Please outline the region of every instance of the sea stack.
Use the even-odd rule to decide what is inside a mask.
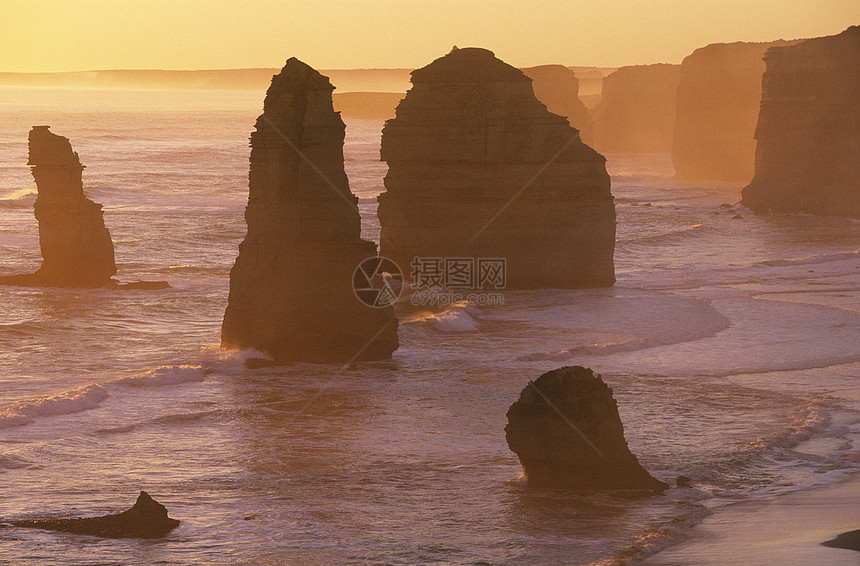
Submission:
[[[360,221],[356,197],[351,193],[343,165],[344,122],[332,107],[332,86],[327,78],[297,59],[291,58],[273,80],[266,94],[263,113],[258,119],[250,140],[249,199],[245,214],[248,230],[231,273],[229,297],[222,328],[222,346],[232,348],[253,348],[270,355],[277,361],[301,361],[327,363],[387,359],[398,346],[396,319],[391,306],[376,308],[361,302],[353,290],[353,273],[364,260],[376,257],[376,244],[360,238]]]
[[[592,123],[591,114],[579,97],[579,81],[574,71],[562,65],[554,64],[525,68],[521,69],[525,75],[531,79],[535,96],[546,106],[549,112],[563,116],[567,118],[571,126],[580,131],[580,137],[584,143],[591,145],[592,133]]]
[[[680,78],[680,65],[656,64],[622,67],[604,78],[600,102],[595,113],[594,134],[594,146],[598,151],[608,153],[671,153],[674,132],[677,90]]]
[[[753,178],[755,158],[755,132],[762,92],[762,76],[765,70],[763,55],[770,47],[792,45],[788,40],[766,43],[748,43],[712,44],[696,50],[684,59],[681,66],[672,154],[676,177],[683,180],[709,180],[747,183]]]
[[[600,377],[587,368],[576,366],[561,368],[544,374],[523,389],[519,398],[507,412],[506,440],[510,448],[519,457],[529,485],[534,487],[585,490],[645,490],[661,492],[669,486],[656,479],[645,470],[628,448],[612,390]]]
[[[83,166],[71,146],[69,139],[50,132],[49,126],[34,126],[29,133],[29,165],[37,186],[38,194],[35,204],[35,215],[38,222],[40,245],[43,261],[41,267],[33,274],[6,276],[0,282],[7,284],[91,288],[115,285],[112,276],[116,274],[113,243],[104,222],[102,206],[85,197],[82,182]]]
[[[395,118],[386,122],[382,137],[381,158],[388,163],[384,192],[378,197],[381,232],[381,255],[393,259],[407,273],[416,258],[505,259],[507,288],[557,288],[605,287],[614,284],[615,209],[604,157],[583,143],[566,118],[550,113],[534,94],[531,80],[521,71],[497,59],[491,51],[477,48],[455,49],[447,55],[412,73],[412,87],[398,106]]]
[[[770,48],[765,55],[766,71],[764,75],[761,107],[755,136],[757,142],[755,175],[751,183],[743,190],[742,204],[757,212],[777,211],[860,217],[860,26],[853,26],[838,35],[807,40],[796,45]]]

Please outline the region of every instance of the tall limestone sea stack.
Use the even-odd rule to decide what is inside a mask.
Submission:
[[[777,211],[860,217],[860,26],[853,26],[838,35],[812,39],[796,45],[770,48],[765,55],[766,71],[763,78],[763,91],[756,135],[757,147],[754,179],[742,192],[742,203],[757,212]]]
[[[378,212],[381,228],[380,254],[397,262],[407,273],[415,258],[503,258],[506,263],[508,288],[562,287],[566,288],[611,286],[614,282],[615,209],[604,157],[580,141],[578,133],[565,118],[551,113],[536,99],[530,79],[522,72],[496,58],[491,51],[477,48],[457,49],[412,73],[412,86],[383,130],[381,156],[390,166],[385,179],[386,192],[380,194]]]
[[[683,60],[678,90],[672,156],[677,179],[686,180],[707,180],[748,183],[754,174],[755,151],[754,137],[762,91],[762,75],[766,69],[762,58],[769,47],[789,45],[796,42],[777,41],[768,43],[748,43],[712,44],[697,50]]]
[[[574,71],[562,65],[543,65],[521,69],[525,75],[531,79],[535,96],[546,106],[548,111],[568,118],[570,125],[580,131],[580,137],[584,143],[591,145],[592,133],[592,123],[591,114],[579,97],[579,81]]]
[[[92,288],[116,285],[112,277],[116,273],[113,242],[104,222],[102,206],[85,197],[82,182],[83,166],[71,146],[69,139],[52,133],[47,126],[34,126],[29,134],[29,164],[37,186],[38,194],[35,204],[35,213],[39,226],[39,236],[43,263],[35,273],[0,277],[1,284]]]
[[[302,62],[291,57],[279,74],[275,75],[265,97],[263,114],[258,118],[250,143],[249,199],[245,214],[248,230],[230,277],[230,291],[222,328],[222,346],[233,348],[254,348],[270,355],[277,361],[338,362],[387,359],[397,347],[397,322],[391,307],[374,308],[359,301],[352,287],[354,271],[365,259],[376,257],[375,243],[361,239],[357,198],[351,193],[343,165],[344,123],[332,107],[332,86],[327,78]]]
[[[680,78],[680,65],[655,64],[621,67],[603,79],[601,98],[595,113],[594,134],[594,148],[601,152],[612,153],[671,153],[674,132],[677,90]]]

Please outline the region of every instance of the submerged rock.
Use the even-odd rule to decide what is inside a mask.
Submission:
[[[63,518],[17,521],[10,521],[3,523],[17,527],[33,528],[109,538],[141,538],[148,539],[161,538],[177,527],[181,521],[169,517],[165,507],[151,498],[146,492],[142,491],[132,509],[117,514],[88,518]]]
[[[291,58],[273,79],[265,98],[263,114],[258,118],[251,140],[249,199],[245,214],[248,230],[230,275],[230,291],[222,328],[222,346],[233,348],[253,348],[269,354],[277,361],[335,362],[387,359],[398,346],[396,318],[391,307],[375,308],[360,302],[353,289],[353,274],[362,261],[376,256],[376,244],[360,238],[360,220],[356,197],[351,193],[343,165],[344,123],[332,107],[332,86],[327,78],[297,59]]]
[[[845,532],[828,541],[821,543],[822,545],[827,547],[844,549],[849,550],[860,551],[860,530],[855,530],[853,531]]]
[[[519,398],[507,412],[506,440],[510,448],[519,458],[530,486],[584,490],[651,490],[661,492],[669,486],[652,477],[629,450],[611,388],[589,369],[575,366],[561,368],[544,374],[523,389]]]
[[[37,186],[38,194],[35,204],[35,215],[38,221],[40,244],[43,260],[41,267],[33,274],[8,276],[0,279],[2,283],[24,285],[77,287],[100,287],[116,284],[112,277],[116,272],[113,243],[104,222],[102,206],[85,197],[82,182],[83,166],[67,138],[53,134],[47,126],[34,126],[29,134],[29,164]]]
[[[763,55],[770,47],[789,45],[797,41],[778,41],[766,43],[744,43],[712,44],[696,50],[683,60],[681,67],[672,151],[672,157],[677,178],[687,180],[707,180],[747,182],[753,177],[755,157],[755,131],[762,91],[762,75],[765,70]]]
[[[536,99],[530,79],[521,71],[497,59],[490,50],[474,48],[457,49],[412,73],[412,87],[398,106],[396,118],[387,122],[383,130],[381,157],[389,166],[385,181],[386,191],[378,197],[381,232],[380,254],[397,262],[406,272],[415,258],[503,258],[506,262],[507,288],[570,287],[610,287],[614,282],[615,209],[604,157],[583,143],[565,118],[551,113]]]
[[[592,145],[592,118],[590,113],[579,97],[579,81],[574,71],[565,66],[556,64],[522,68],[523,73],[531,79],[535,96],[546,106],[548,111],[567,118],[571,126],[580,131],[580,137],[585,144]]]
[[[595,112],[594,135],[594,148],[603,153],[671,153],[674,132],[677,90],[680,78],[680,66],[667,64],[620,67],[603,80],[600,102]]]
[[[860,88],[860,26],[854,26],[838,35],[807,40],[797,45],[771,48],[766,52],[761,106],[756,133],[757,149],[754,179],[743,191],[742,203],[756,212],[779,211],[860,217]]]

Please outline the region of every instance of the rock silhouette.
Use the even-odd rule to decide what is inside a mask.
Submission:
[[[604,158],[583,143],[565,118],[548,112],[534,95],[531,80],[519,70],[497,59],[490,50],[475,48],[457,49],[412,73],[412,87],[397,108],[397,114],[383,129],[381,157],[390,166],[385,179],[386,191],[378,197],[382,255],[408,267],[417,258],[503,258],[506,262],[508,288],[558,287],[563,288],[611,286],[614,282],[615,209]]]
[[[519,458],[530,486],[584,490],[650,490],[662,492],[668,485],[652,477],[641,465],[628,448],[612,391],[600,377],[587,368],[574,366],[561,368],[544,374],[523,389],[519,398],[507,412],[506,440],[510,448]]]
[[[860,529],[851,531],[840,534],[833,539],[821,543],[822,545],[827,547],[844,549],[849,550],[854,550],[860,552]]]
[[[765,55],[766,71],[763,78],[763,91],[756,135],[757,149],[754,178],[742,192],[742,203],[755,211],[799,212],[860,217],[860,102],[860,26],[853,26],[838,35],[807,40],[796,45],[770,48]]]
[[[595,113],[594,134],[594,148],[601,152],[612,153],[671,153],[675,122],[676,98],[680,76],[680,66],[666,64],[621,67],[603,80],[601,99]]]
[[[34,126],[29,134],[29,164],[37,186],[38,194],[34,209],[39,228],[40,245],[43,261],[39,270],[31,274],[20,274],[0,277],[0,285],[41,286],[88,288],[108,287],[129,290],[158,290],[170,287],[166,281],[139,281],[122,284],[111,277],[117,273],[112,239],[104,223],[102,205],[85,198],[82,181],[83,166],[71,146],[69,139],[52,133],[47,126]]]
[[[762,78],[765,68],[762,58],[769,47],[790,45],[789,40],[766,43],[746,43],[712,44],[696,50],[684,59],[681,66],[672,154],[677,178],[687,180],[707,180],[749,182],[754,173],[755,151],[754,134],[757,122],[762,89]]]
[[[88,518],[62,518],[18,521],[8,521],[2,524],[18,527],[33,528],[109,538],[141,538],[148,539],[161,538],[177,527],[181,521],[169,517],[165,507],[151,498],[146,492],[142,491],[132,509],[117,514]]]
[[[359,301],[352,286],[354,272],[362,261],[376,256],[376,244],[361,239],[357,198],[351,193],[343,165],[344,123],[332,107],[332,86],[327,78],[297,59],[291,58],[273,80],[266,94],[263,113],[258,119],[250,143],[249,199],[245,214],[248,230],[231,273],[229,299],[222,326],[222,346],[233,348],[255,348],[281,361],[336,362],[387,359],[397,347],[397,323],[391,307],[373,308]]]
[[[584,143],[591,145],[592,133],[591,114],[579,97],[579,81],[574,71],[562,65],[543,65],[535,67],[521,68],[524,74],[532,79],[532,84],[535,96],[546,106],[548,111],[568,118],[570,125],[580,131],[580,137]]]
[[[101,287],[116,284],[112,277],[116,272],[113,243],[104,222],[102,206],[86,198],[83,191],[82,176],[83,166],[67,138],[51,133],[48,126],[34,126],[29,134],[29,164],[38,189],[35,211],[39,226],[39,234],[43,263],[35,273],[2,277],[1,282],[7,284],[76,287]]]

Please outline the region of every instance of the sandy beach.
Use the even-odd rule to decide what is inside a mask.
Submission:
[[[810,489],[765,501],[744,502],[720,508],[689,532],[689,539],[660,553],[643,562],[650,566],[689,565],[724,565],[728,564],[761,565],[794,564],[830,566],[838,564],[860,564],[860,552],[826,547],[819,544],[845,532],[860,528],[860,475],[855,474],[844,482]]]

